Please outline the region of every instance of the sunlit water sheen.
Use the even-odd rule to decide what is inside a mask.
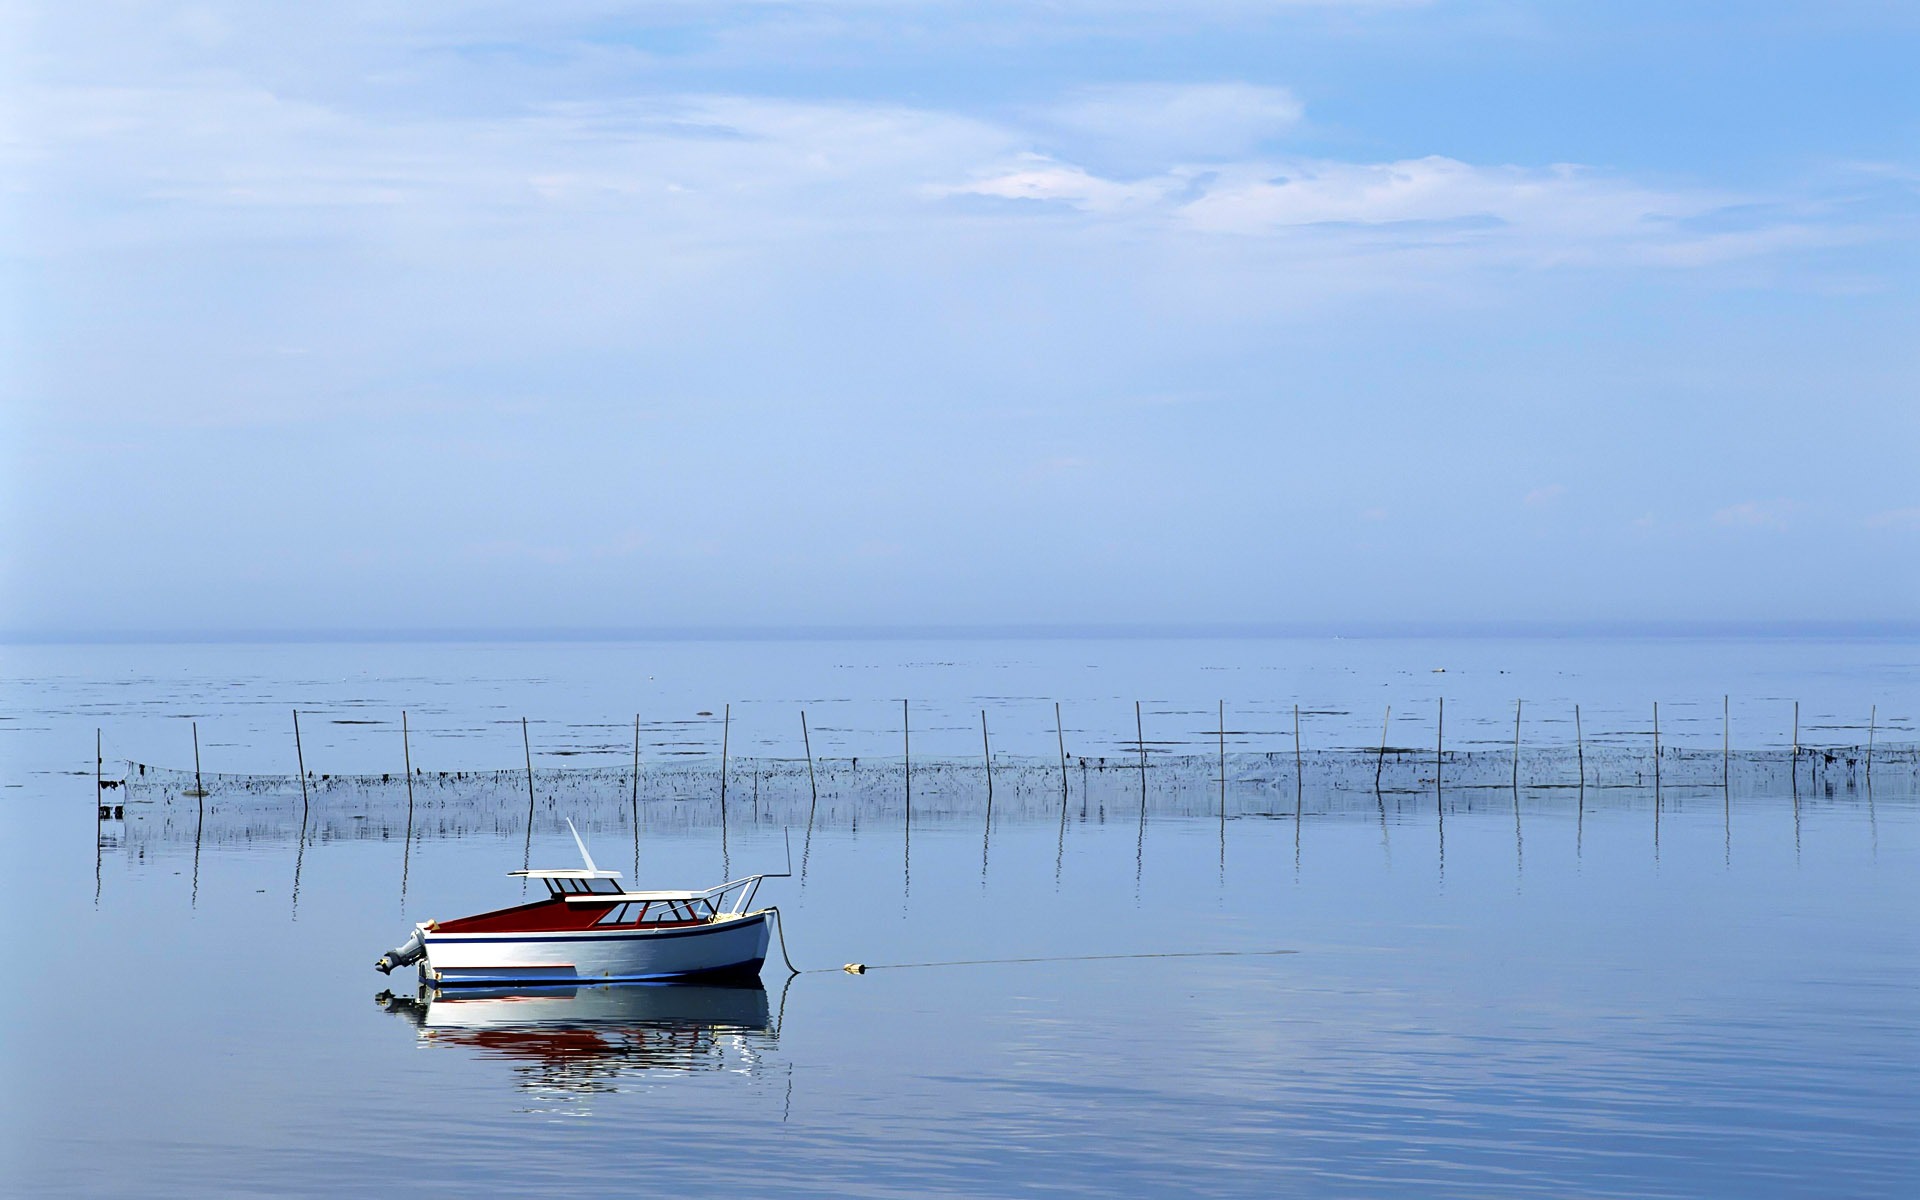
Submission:
[[[398,732],[330,721],[406,704],[427,729],[411,753],[438,767],[513,766],[521,711],[615,746],[636,708],[660,722],[733,703],[734,738],[773,748],[798,705],[861,716],[825,722],[832,753],[890,754],[889,697],[924,692],[929,756],[976,748],[983,706],[1016,754],[1049,750],[1052,699],[1063,698],[1080,741],[1125,746],[1136,688],[1197,747],[1216,697],[1275,719],[1298,698],[1322,713],[1429,700],[1443,659],[1450,730],[1511,728],[1511,699],[1581,701],[1607,731],[1656,695],[1709,746],[1728,690],[1738,735],[1797,695],[1809,726],[1858,700],[1910,729],[1916,655],[1912,645],[1603,647],[1486,643],[1365,645],[1345,667],[1324,644],[671,646],[649,654],[568,647],[115,648],[14,651],[3,715],[11,958],[27,969],[6,1000],[5,1175],[10,1191],[72,1195],[337,1194],[378,1189],[1002,1194],[1904,1196],[1920,1188],[1920,822],[1912,770],[1791,791],[1649,790],[1521,790],[1397,791],[1375,800],[1304,791],[1298,820],[1231,787],[1224,822],[1207,794],[1154,798],[1146,820],[1117,793],[1058,813],[1038,794],[1005,801],[994,820],[950,797],[938,816],[835,819],[812,831],[804,879],[770,881],[801,976],[789,982],[776,950],[760,989],[592,989],[534,997],[432,998],[369,967],[414,922],[518,901],[524,812],[459,836],[299,835],[297,796],[266,799],[244,833],[194,843],[183,804],[127,822],[95,863],[91,778],[96,725],[116,755],[191,767],[177,736],[192,713],[206,754],[232,770],[284,770],[287,708],[302,706],[309,766],[377,771]],[[641,833],[645,877],[664,887],[716,882],[724,853],[715,823],[658,819]],[[734,872],[784,867],[781,821],[732,810],[724,855]],[[590,832],[601,858],[630,869],[633,832],[607,820]],[[570,864],[572,843],[544,821],[532,839],[536,862]],[[1102,686],[1039,686],[1074,660],[1097,662]],[[1716,677],[1683,691],[1674,659]],[[1049,961],[913,967],[895,964],[1022,958]]]

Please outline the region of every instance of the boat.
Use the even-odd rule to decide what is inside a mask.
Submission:
[[[618,871],[598,869],[571,820],[567,821],[585,867],[511,871],[508,877],[540,881],[548,895],[534,902],[450,920],[420,922],[406,941],[380,957],[374,965],[382,974],[418,962],[421,983],[439,988],[545,985],[561,987],[592,983],[757,979],[767,954],[776,907],[753,909],[753,899],[763,879],[787,877],[791,872],[753,874],[702,890],[625,890]]]

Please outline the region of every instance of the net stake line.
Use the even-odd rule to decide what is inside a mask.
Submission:
[[[303,815],[307,812],[309,801],[302,742],[298,719],[297,707],[292,710],[293,725],[296,743],[297,764],[300,776],[302,797],[302,807]]]
[[[1375,787],[1376,793],[1379,791],[1391,713],[1391,705],[1387,705],[1383,721],[1381,740],[1379,751],[1376,761]]]
[[[530,866],[530,841],[535,809],[535,796],[527,719],[523,715],[522,719],[523,743],[527,788],[529,800],[525,845],[523,851],[523,871]],[[522,884],[523,893],[526,886],[526,881],[523,877]]]
[[[1068,798],[1068,778],[1060,704],[1056,700],[1054,704],[1056,716],[1056,729],[1059,753],[1059,758],[1063,812]]]

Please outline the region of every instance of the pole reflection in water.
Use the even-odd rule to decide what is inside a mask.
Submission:
[[[1514,830],[1516,859],[1515,864],[1517,878],[1524,875],[1524,853],[1522,821],[1518,791],[1516,787],[1514,794],[1513,812],[1514,816]]]
[[[1576,861],[1583,859],[1584,829],[1584,802],[1585,792],[1584,779],[1581,779],[1578,790],[1576,816]]]
[[[1144,860],[1144,837],[1149,800],[1146,775],[1147,759],[1141,715],[1140,701],[1136,701],[1136,729],[1140,766],[1140,807],[1136,851],[1135,896],[1137,901],[1140,894]]]
[[[683,984],[604,985],[547,989],[439,989],[423,984],[412,994],[379,993],[375,1003],[413,1023],[421,1046],[463,1048],[479,1059],[508,1062],[520,1089],[548,1097],[577,1098],[620,1091],[620,1081],[638,1082],[711,1070],[756,1075],[780,1031],[764,987],[758,981],[734,986]]]
[[[1445,846],[1443,776],[1444,719],[1444,697],[1438,697],[1436,732],[1435,776],[1438,874],[1439,881],[1444,885],[1445,873]]]
[[[290,905],[290,920],[297,921],[302,869],[307,838],[308,810],[303,806],[301,822],[296,838],[296,845],[293,882]],[[402,902],[404,906],[405,884],[403,876],[402,893]]]
[[[1870,770],[1865,777],[1865,796],[1867,807],[1873,857],[1877,862],[1879,849],[1879,832],[1873,794],[1872,776]]]
[[[1056,842],[1056,852],[1054,876],[1054,887],[1056,892],[1060,891],[1064,858],[1064,839],[1067,826],[1069,797],[1063,768],[1061,801]]]

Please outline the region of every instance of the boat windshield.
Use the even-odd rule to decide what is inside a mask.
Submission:
[[[700,898],[679,901],[629,901],[614,905],[596,920],[595,927],[626,926],[676,926],[708,923],[714,919],[715,911],[712,903]]]
[[[622,890],[616,880],[604,878],[566,878],[549,878],[545,880],[551,893],[556,895],[569,894],[588,894],[592,893],[617,894]]]

